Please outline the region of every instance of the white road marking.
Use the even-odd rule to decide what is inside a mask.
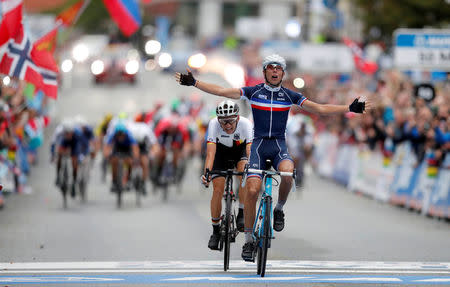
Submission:
[[[402,282],[402,280],[398,278],[390,278],[370,277],[365,277],[367,278],[362,277],[359,277],[355,278],[321,278],[316,280],[325,281],[341,282],[346,281],[363,281],[374,282],[372,281],[381,282]]]
[[[60,274],[65,273],[69,274],[82,273],[199,273],[223,272],[223,261],[191,261],[150,261],[128,262],[34,262],[0,263],[0,274]],[[442,274],[446,275],[450,274],[450,262],[388,262],[326,261],[272,261],[268,260],[267,267],[268,272],[277,273],[332,273],[349,274],[353,273],[390,274]],[[230,273],[244,273],[253,272],[256,268],[256,264],[233,259],[230,263]]]
[[[103,262],[16,262],[7,263],[9,262],[0,263],[0,270],[5,269],[11,270],[30,269],[108,269],[156,269],[171,268],[176,269],[181,268],[186,269],[190,268],[194,269],[205,268],[222,268],[224,261],[199,261],[189,260],[187,261],[167,261],[111,262],[107,261]],[[303,268],[330,269],[369,269],[374,270],[378,269],[407,270],[433,270],[450,271],[450,262],[380,262],[376,261],[372,262],[362,261],[298,261],[268,260],[267,267],[284,269],[293,268],[299,269]],[[254,268],[256,264],[245,262],[241,260],[233,260],[229,262],[231,266],[239,269],[244,268]]]
[[[120,273],[124,274],[143,273],[212,273],[223,272],[223,266],[222,268],[212,269],[70,269],[50,270],[46,269],[40,270],[0,270],[0,275],[3,274],[73,274],[90,273],[97,274],[101,273],[108,274]],[[326,269],[276,269],[266,268],[267,272],[276,273],[328,273],[351,274],[365,274],[369,273],[374,274],[421,274],[428,275],[432,274],[439,275],[449,275],[450,271],[432,271],[410,270],[348,270]],[[247,273],[256,271],[256,265],[252,268],[240,269],[230,269],[228,273]]]
[[[197,281],[201,280],[218,281],[248,281],[246,280],[255,281],[288,281],[306,279],[311,279],[315,277],[229,277],[219,276],[215,277],[211,276],[212,277],[184,277],[176,278],[164,279],[161,281]]]
[[[38,282],[62,282],[60,281],[68,282],[73,281],[80,282],[87,281],[91,282],[114,281],[124,281],[124,279],[120,278],[102,278],[82,277],[0,277],[0,283],[9,283]]]

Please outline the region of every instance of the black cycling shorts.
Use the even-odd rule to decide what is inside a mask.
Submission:
[[[246,144],[242,144],[238,146],[228,147],[221,144],[217,144],[215,156],[212,170],[219,170],[224,171],[231,168],[236,168],[238,162],[242,160],[247,160],[246,149]],[[218,177],[222,175],[213,175],[212,178]]]

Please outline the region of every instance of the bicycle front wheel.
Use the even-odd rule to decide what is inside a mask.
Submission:
[[[265,205],[265,213],[263,225],[263,235],[261,239],[262,239],[261,255],[261,277],[264,277],[265,275],[267,259],[268,249],[270,246],[271,234],[271,230],[270,226],[271,222],[271,201],[269,200],[268,199]]]
[[[231,195],[228,193],[226,196],[225,216],[224,221],[225,222],[224,227],[224,244],[225,248],[224,249],[224,271],[227,271],[229,268],[230,255],[231,227],[231,216],[232,202]]]
[[[119,163],[117,173],[117,179],[118,177],[117,184],[117,208],[121,208],[122,204],[122,193],[124,188],[123,175],[123,167],[121,163]]]

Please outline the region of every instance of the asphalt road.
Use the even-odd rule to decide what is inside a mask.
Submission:
[[[404,281],[377,281],[376,285],[383,284],[406,284],[417,286],[427,281],[413,282],[413,276],[418,280],[430,280],[434,278],[416,278],[418,276],[441,276],[441,281],[428,281],[450,284],[450,227],[448,223],[424,217],[414,213],[347,192],[344,187],[310,173],[304,187],[291,195],[285,207],[286,227],[284,231],[276,234],[269,253],[268,275],[302,277],[321,276],[314,279],[274,279],[267,281],[247,281],[246,276],[254,276],[254,266],[245,263],[239,258],[244,236],[240,235],[231,250],[231,273],[220,272],[222,253],[210,251],[206,246],[211,232],[209,209],[211,190],[200,186],[197,174],[201,164],[197,159],[191,161],[181,193],[171,190],[168,203],[163,203],[160,194],[150,191],[140,208],[136,207],[133,193],[125,194],[125,203],[120,211],[115,206],[115,196],[109,192],[109,184],[103,184],[100,180],[98,160],[95,164],[86,204],[82,204],[78,198],[69,201],[69,208],[63,211],[61,195],[54,185],[54,167],[49,164],[48,140],[39,155],[39,161],[29,180],[32,190],[31,194],[15,194],[8,197],[6,208],[0,212],[0,263],[0,284],[33,283],[17,280],[26,275],[51,276],[69,275],[79,284],[96,286],[105,284],[113,286],[133,284],[133,286],[149,283],[163,286],[169,283],[188,284],[229,285],[231,276],[244,276],[231,282],[244,286],[250,282],[270,284],[303,284],[307,286],[342,286],[351,282],[363,286],[368,281],[353,279],[349,281],[330,280],[322,276],[372,276],[406,276]],[[65,116],[83,114],[92,122],[99,121],[105,113],[124,111],[134,113],[149,107],[158,99],[169,99],[181,95],[189,95],[195,89],[178,86],[171,75],[154,72],[142,73],[139,83],[135,86],[124,84],[93,86],[86,69],[78,69],[65,83],[59,99],[50,109],[56,122]],[[79,276],[128,276],[128,281],[76,281]],[[69,264],[63,268],[41,265],[47,262],[85,262],[84,267]],[[202,77],[222,84],[221,80],[211,75]],[[174,275],[182,277],[162,278],[173,280],[161,281],[162,276]],[[99,265],[91,266],[86,262],[100,262]],[[37,264],[31,266],[18,264],[24,262]],[[217,101],[213,96],[208,96],[208,101]],[[71,283],[65,279],[56,283]],[[202,278],[213,275],[214,280]],[[401,267],[398,262],[409,262]],[[185,279],[194,275],[198,279]],[[127,262],[136,262],[131,267]],[[18,275],[15,280],[6,280]],[[52,135],[49,129],[47,139]]]

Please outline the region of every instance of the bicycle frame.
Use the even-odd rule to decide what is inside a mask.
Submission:
[[[254,224],[252,234],[254,241],[261,245],[262,245],[262,242],[257,242],[257,238],[255,234],[257,234],[259,239],[262,237],[264,228],[264,218],[267,216],[266,211],[267,210],[266,205],[269,204],[270,214],[269,223],[273,217],[272,204],[272,195],[273,179],[271,174],[267,175],[265,174],[263,179],[264,187],[263,191],[261,195],[261,198],[258,210],[256,215]],[[269,238],[273,239],[273,228],[270,223],[270,233]],[[258,223],[262,223],[259,228]]]

